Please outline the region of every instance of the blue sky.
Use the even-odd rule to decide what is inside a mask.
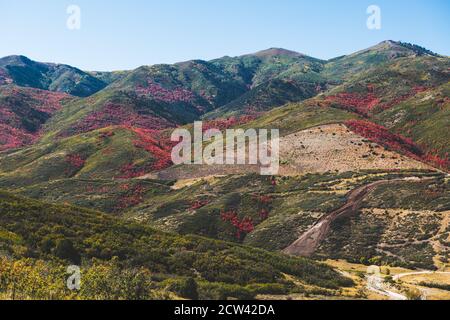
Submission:
[[[316,57],[326,59],[356,51],[388,39],[405,41],[419,44],[441,54],[450,55],[450,0],[284,0],[116,0],[0,0],[0,56],[22,54],[36,60],[70,64],[86,70],[112,70],[131,69],[142,65],[160,63],[171,63],[192,59],[211,59],[227,55],[233,56],[253,52],[271,47],[280,47],[297,51]],[[370,30],[366,27],[367,7],[372,4],[379,5],[382,15],[382,30]],[[65,26],[68,16],[65,9],[72,4],[78,5],[81,10],[81,30],[72,31]]]

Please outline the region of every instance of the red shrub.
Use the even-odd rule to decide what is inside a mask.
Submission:
[[[368,121],[360,120],[350,120],[345,123],[351,130],[358,134],[395,151],[401,152],[407,155],[415,158],[420,157],[424,154],[423,153],[418,145],[415,144],[411,139],[389,132],[387,128],[373,123]]]
[[[137,205],[141,203],[144,199],[145,190],[142,185],[128,186],[130,185],[124,185],[124,188],[120,188],[124,191],[126,191],[126,193],[119,198],[117,207],[116,208],[118,211],[126,209]]]
[[[37,139],[37,135],[28,133],[23,130],[15,128],[11,126],[0,123],[0,151],[2,151],[21,147],[33,143]]]
[[[264,220],[266,220],[269,216],[269,211],[265,209],[263,209],[259,212],[261,213],[259,214],[261,219]]]
[[[146,114],[140,114],[129,107],[117,104],[107,103],[100,111],[96,111],[91,113],[76,123],[67,131],[62,133],[62,136],[69,136],[73,134],[78,134],[112,126],[119,126],[134,127],[157,130],[167,128],[173,126],[173,124],[166,120],[159,117]]]
[[[235,126],[242,125],[251,121],[255,119],[255,116],[246,115],[244,116],[236,117],[232,117],[225,119],[217,119],[203,122],[203,131],[206,131],[210,129],[217,129],[221,131],[222,131]]]
[[[387,128],[368,121],[358,120],[350,120],[345,123],[352,131],[368,139],[393,150],[399,152],[417,160],[426,162],[441,168],[448,169],[450,163],[447,155],[446,159],[443,159],[438,156],[428,153],[424,153],[420,147],[410,139],[397,134],[390,133]]]
[[[72,154],[74,155],[67,155],[66,158],[66,162],[70,164],[73,168],[78,169],[82,168],[85,164],[85,159],[83,159],[80,155],[76,154]]]
[[[171,154],[174,143],[169,138],[165,138],[161,136],[160,132],[152,130],[148,130],[136,128],[133,128],[134,133],[137,135],[138,139],[134,141],[134,145],[139,148],[142,148],[149,152],[155,159],[155,160],[151,168],[156,171],[164,169],[172,165]]]
[[[362,115],[367,116],[374,107],[380,103],[380,99],[375,96],[371,91],[366,95],[359,94],[353,93],[340,93],[334,96],[330,96],[325,99],[332,103],[338,104],[345,109]]]
[[[244,219],[240,220],[239,219],[236,212],[234,211],[228,211],[226,212],[222,212],[221,215],[221,219],[225,222],[229,222],[235,227],[236,231],[236,237],[239,241],[241,238],[243,233],[247,233],[246,234],[250,233],[254,230],[254,226],[253,221],[250,217],[245,217]]]
[[[148,95],[156,101],[167,103],[175,103],[179,102],[190,103],[194,102],[195,96],[192,92],[180,87],[177,87],[173,89],[167,89],[161,86],[160,84],[156,83],[152,80],[148,80],[147,86],[139,86],[136,88],[136,92],[141,95]]]
[[[209,204],[209,201],[207,200],[198,200],[194,202],[190,205],[189,211],[194,211],[199,209]]]

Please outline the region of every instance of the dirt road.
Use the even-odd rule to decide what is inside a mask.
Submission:
[[[429,178],[425,178],[421,179],[417,177],[404,177],[406,178],[387,180],[382,180],[359,187],[350,192],[347,196],[346,204],[322,218],[308,230],[304,233],[293,243],[285,249],[283,251],[284,253],[297,256],[311,256],[317,249],[322,241],[329,232],[332,222],[339,218],[347,215],[350,216],[357,213],[364,198],[377,187],[381,185],[392,184],[401,181],[423,181],[431,179]]]

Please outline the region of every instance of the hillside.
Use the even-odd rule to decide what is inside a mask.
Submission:
[[[415,141],[425,149],[442,158],[449,158],[450,148],[448,142],[450,139],[450,134],[448,129],[450,117],[450,84],[448,81],[446,84],[417,94],[393,107],[380,113],[375,116],[375,120],[392,131],[403,135]]]
[[[104,88],[106,83],[76,68],[67,65],[48,63],[44,63],[33,61],[23,56],[9,56],[0,59],[0,85],[4,77],[4,82],[13,83],[19,86],[25,87],[29,87],[57,92],[64,92],[75,96],[86,97]]]
[[[331,230],[317,250],[316,258],[344,259],[360,263],[385,263],[413,268],[417,267],[432,269],[448,263],[449,245],[447,240],[449,235],[448,179],[443,175],[429,171],[405,170],[391,171],[368,171],[316,174],[274,178],[262,177],[256,174],[233,175],[167,182],[156,180],[137,179],[115,181],[78,179],[58,180],[15,189],[10,182],[11,190],[39,199],[61,203],[69,203],[98,209],[164,230],[170,230],[183,234],[194,234],[241,243],[276,251],[283,250],[318,221],[344,205],[350,192],[375,182],[390,181],[390,184],[382,184],[365,196],[360,206],[352,215],[335,220],[331,226]]]
[[[80,298],[94,298],[98,296],[129,299],[158,297],[156,293],[176,291],[176,283],[187,277],[194,278],[198,283],[198,294],[202,299],[223,297],[250,298],[259,293],[269,293],[307,292],[306,286],[318,287],[323,291],[333,295],[333,290],[353,283],[326,266],[304,259],[294,258],[250,248],[193,236],[186,237],[160,232],[145,226],[127,222],[101,213],[75,207],[51,205],[0,192],[0,250],[5,258],[0,259],[0,268],[15,268],[7,261],[28,258],[17,262],[31,269],[33,273],[23,277],[14,278],[5,276],[1,284],[1,292],[8,292],[15,285],[15,296],[45,299],[54,298],[78,297],[63,287],[64,281],[57,282],[54,278],[64,280],[64,266],[70,263],[81,263],[89,276],[115,274],[120,278],[106,281],[104,287],[88,277],[86,281],[87,286],[78,294]],[[133,280],[142,283],[147,282],[151,288],[133,288],[132,283],[126,283],[124,288],[119,286],[120,280]],[[25,285],[28,279],[40,282],[39,290],[35,292]],[[58,268],[50,274],[44,273],[48,269],[41,259]],[[302,286],[286,279],[287,275],[306,285]],[[44,285],[51,285],[47,290]]]
[[[12,85],[0,86],[0,125],[1,129],[0,140],[0,151],[22,147],[31,144],[37,140],[42,133],[42,127],[53,115],[57,111],[61,109],[64,102],[72,100],[72,97],[66,94],[53,92],[31,88],[25,88]]]

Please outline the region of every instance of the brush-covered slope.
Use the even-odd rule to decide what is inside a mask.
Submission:
[[[8,81],[14,83],[19,86],[28,87],[66,93],[77,96],[84,97],[88,96],[104,88],[107,84],[91,75],[76,68],[67,65],[48,63],[44,63],[33,61],[23,56],[9,56],[0,59],[0,83],[2,82],[1,77],[5,78],[4,82]]]
[[[364,198],[361,206],[355,214],[343,216],[333,221],[329,232],[315,253],[315,257],[336,257],[356,262],[396,265],[427,269],[439,269],[447,267],[450,262],[450,198],[448,177],[441,176],[440,178],[421,181],[410,179],[379,185]]]
[[[357,205],[352,213],[334,220],[328,232],[314,253],[318,259],[334,258],[366,263],[386,263],[394,265],[432,269],[449,263],[449,206],[448,180],[445,175],[426,171],[409,170],[387,171],[378,170],[340,173],[311,174],[287,177],[264,177],[254,174],[184,180],[175,183],[140,179],[113,181],[77,179],[61,180],[20,188],[12,190],[32,197],[60,203],[66,202],[104,210],[140,223],[183,234],[193,234],[240,243],[275,251],[283,250],[292,244],[305,232],[322,219],[346,204],[352,191],[376,182],[380,183],[361,198],[361,203]]]
[[[449,144],[450,138],[450,84],[449,82],[441,86],[421,92],[406,100],[376,115],[375,120],[392,131],[401,134],[414,140],[426,150],[444,159],[449,158],[450,148]]]
[[[2,85],[0,89],[0,151],[22,147],[35,142],[40,135],[43,124],[58,110],[62,108],[63,102],[71,100],[73,98],[67,94],[47,91],[38,89],[20,87],[13,85]]]
[[[337,289],[342,286],[351,285],[351,281],[324,265],[300,258],[294,258],[248,247],[192,236],[182,236],[160,232],[146,226],[125,221],[95,211],[69,206],[52,205],[0,192],[0,250],[7,259],[1,259],[0,267],[8,267],[8,261],[29,258],[55,264],[58,270],[74,263],[81,265],[90,274],[92,268],[98,268],[106,272],[115,266],[120,278],[127,282],[126,277],[139,272],[132,282],[128,292],[124,287],[116,293],[125,299],[130,298],[141,288],[146,291],[151,288],[170,291],[178,287],[169,284],[184,276],[194,278],[198,283],[198,292],[203,299],[220,297],[251,298],[260,293],[277,294],[303,290],[301,283],[325,289]],[[87,289],[94,284],[92,295],[98,290],[97,295],[104,295],[118,283],[113,279],[106,282],[102,289],[88,277],[83,279],[83,286],[88,285],[78,295],[88,294]],[[27,293],[27,286],[18,285],[22,279],[28,279],[31,275],[17,279],[4,276],[2,286],[10,289],[16,284],[16,294]],[[45,283],[46,275],[39,268],[43,262],[36,262],[33,275],[40,285],[40,293],[47,285],[58,286],[58,282]],[[150,288],[144,288],[147,283],[154,283]],[[49,288],[47,299],[52,296]],[[30,265],[22,260],[21,264]]]
[[[230,79],[228,75],[224,73],[212,64],[202,61],[192,61],[174,65],[159,65],[138,68],[100,92],[85,99],[69,104],[49,122],[47,129],[48,134],[47,138],[51,139],[62,136],[68,136],[113,125],[126,125],[146,129],[162,129],[192,122],[197,119],[205,112],[230,101],[245,92],[245,86]]]
[[[102,91],[86,99],[70,104],[50,122],[48,129],[49,137],[74,134],[100,128],[103,126],[127,124],[146,129],[159,129],[188,123],[215,109],[228,105],[239,114],[260,112],[291,101],[300,101],[315,95],[316,86],[313,81],[308,81],[299,76],[309,72],[316,73],[321,67],[321,61],[303,55],[281,50],[269,50],[251,55],[234,58],[227,57],[211,61],[194,60],[170,65],[158,65],[141,67],[131,72],[118,74],[94,73],[98,76],[107,78],[111,76],[113,83]],[[217,116],[223,117],[222,112],[217,112]]]
[[[294,80],[298,82],[303,82],[314,78],[319,79],[318,73],[322,70],[324,61],[295,52],[283,49],[274,48],[255,53],[237,57],[225,57],[210,61],[214,64],[230,73],[238,80],[249,85],[252,89],[262,84],[275,79]]]
[[[232,74],[234,78],[245,83],[250,90],[237,99],[207,114],[204,118],[230,117],[245,114],[258,114],[289,102],[301,101],[316,95],[322,86],[326,87],[326,79],[319,74],[323,68],[324,61],[295,52],[282,49],[273,48],[252,54],[238,57],[226,57],[211,61]]]
[[[158,226],[164,230],[171,229],[181,233],[193,233],[215,238],[224,239],[272,250],[281,250],[287,247],[322,218],[346,204],[349,200],[349,192],[377,181],[384,181],[364,196],[361,205],[356,205],[352,213],[335,220],[316,253],[320,259],[329,257],[367,263],[375,262],[433,269],[449,262],[449,253],[450,217],[448,179],[443,175],[417,171],[400,171],[396,173],[379,171],[361,171],[344,173],[310,174],[299,177],[266,178],[255,175],[235,176],[201,179],[176,185],[173,191],[156,194],[150,199],[143,199],[141,204],[129,209],[128,216]]]
[[[311,127],[365,119],[364,122],[350,122],[348,126],[357,134],[396,151],[443,168],[448,168],[447,151],[444,144],[448,140],[445,125],[447,121],[446,90],[442,89],[449,81],[449,59],[429,53],[424,49],[396,42],[388,41],[363,51],[326,62],[297,53],[280,49],[271,49],[253,54],[234,58],[226,57],[208,62],[197,60],[171,65],[158,65],[139,68],[130,72],[108,73],[98,73],[99,76],[109,78],[110,86],[86,98],[69,101],[46,122],[40,142],[44,145],[53,144],[53,149],[65,149],[56,146],[61,140],[110,127],[113,132],[118,128],[127,128],[132,131],[139,131],[144,149],[155,159],[167,157],[167,132],[162,134],[155,132],[190,123],[202,117],[215,119],[211,124],[225,123],[254,128],[263,127],[279,128],[283,136],[295,133]],[[432,110],[424,110],[415,122],[397,122],[397,127],[381,119],[391,119],[388,113],[409,99],[422,99],[422,94],[437,90],[441,93],[430,98],[442,108],[432,119],[439,119],[436,126],[430,125]],[[152,167],[147,161],[136,161],[132,159],[133,177],[170,166],[170,161]],[[13,138],[34,142],[19,131],[10,138],[4,139],[8,149]],[[243,122],[232,116],[246,114],[253,114]],[[161,135],[165,136],[161,145],[156,148],[146,146],[156,144]],[[289,101],[302,101],[294,103],[270,110]],[[349,68],[350,65],[361,66],[356,69]],[[113,170],[124,165],[120,162]],[[381,127],[373,125],[370,121],[378,123]],[[244,124],[255,117],[253,122]]]
[[[14,186],[29,185],[52,180],[71,178],[107,179],[116,178],[125,178],[137,176],[166,167],[171,164],[170,156],[171,146],[159,132],[153,131],[144,131],[128,127],[111,127],[77,135],[47,143],[40,143],[30,147],[2,154],[0,162],[0,183],[4,186]]]
[[[388,63],[365,69],[361,72],[353,74],[349,80],[325,93],[327,101],[331,102],[332,106],[349,110],[369,118],[378,113],[388,109],[412,97],[418,93],[446,84],[450,79],[450,58],[440,57],[420,56],[422,57],[410,57],[400,58]]]
[[[448,58],[439,56],[421,47],[394,41],[386,41],[377,45],[350,55],[336,58],[328,61],[323,61],[285,50],[277,49],[271,49],[252,55],[234,58],[222,58],[215,62],[234,72],[240,78],[252,79],[252,90],[239,99],[216,110],[206,115],[207,118],[256,113],[269,110],[284,103],[300,101],[323,92],[328,95],[330,90],[337,86],[344,85],[331,92],[346,92],[350,94],[344,102],[347,108],[360,113],[366,113],[368,106],[372,107],[384,101],[376,101],[377,94],[390,102],[395,99],[401,99],[415,90],[428,86],[440,85],[448,79]],[[364,85],[373,83],[380,85],[381,89],[376,92],[368,92]],[[252,68],[255,64],[259,66],[254,73]],[[365,106],[364,110],[359,110],[360,105]]]
[[[301,235],[322,219],[346,204],[352,191],[377,182],[381,183],[364,195],[352,213],[334,220],[328,232],[314,253],[320,259],[329,257],[367,263],[386,263],[394,265],[432,269],[449,263],[449,206],[448,180],[444,175],[426,171],[404,170],[395,172],[389,171],[368,171],[303,175],[294,177],[262,177],[256,174],[206,178],[180,181],[175,184],[153,180],[133,180],[111,181],[76,179],[57,181],[15,189],[15,192],[50,201],[67,202],[103,209],[140,223],[183,234],[195,234],[249,245],[275,251],[282,250],[294,243]]]

